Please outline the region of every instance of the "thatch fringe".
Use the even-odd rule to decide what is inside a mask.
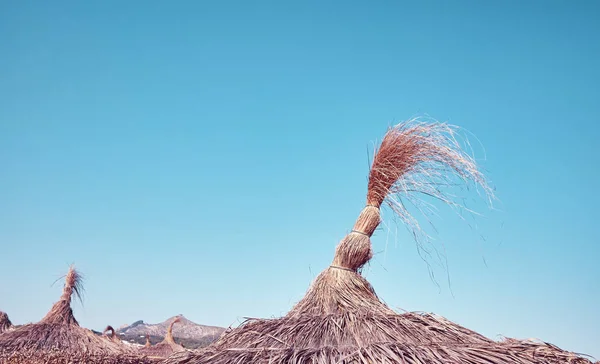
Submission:
[[[595,358],[582,354],[565,351],[552,344],[534,339],[520,340],[512,338],[505,338],[501,343],[510,348],[510,350],[526,353],[527,356],[531,356],[542,362],[584,364],[589,362]],[[600,364],[600,361],[596,361],[595,364]]]
[[[456,128],[440,123],[425,123],[413,120],[389,129],[374,157],[369,176],[366,206],[361,212],[350,234],[343,238],[336,248],[332,265],[319,274],[304,297],[282,318],[249,320],[237,328],[225,333],[218,341],[202,351],[175,353],[164,363],[227,364],[323,364],[327,363],[350,364],[397,363],[413,364],[457,363],[472,364],[509,363],[532,364],[565,362],[548,358],[541,360],[528,350],[520,350],[519,346],[496,342],[438,316],[413,313],[397,314],[378,299],[373,288],[360,273],[360,269],[373,257],[370,238],[381,221],[380,208],[385,203],[410,227],[418,243],[423,235],[416,220],[406,208],[406,201],[420,206],[419,194],[433,197],[452,206],[459,206],[442,188],[458,181],[477,185],[490,200],[494,196],[473,158],[462,151],[456,139]],[[585,359],[578,357],[573,363],[590,363]]]
[[[155,364],[159,362],[154,359],[128,354],[123,354],[116,356],[112,355],[85,353],[86,352],[76,353],[71,353],[67,355],[61,350],[57,349],[52,349],[41,352],[34,350],[15,352],[8,352],[0,349],[0,364],[30,364],[34,363],[45,364],[132,364]]]

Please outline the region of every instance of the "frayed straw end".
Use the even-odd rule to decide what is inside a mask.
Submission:
[[[461,206],[444,193],[443,188],[456,184],[451,180],[457,178],[465,184],[472,183],[481,187],[491,202],[493,193],[472,157],[463,151],[456,138],[458,128],[440,123],[426,123],[413,119],[389,129],[385,136],[374,157],[369,176],[367,203],[356,222],[352,233],[344,238],[337,247],[333,264],[354,270],[358,269],[368,262],[372,256],[370,238],[381,221],[379,209],[385,202],[412,231],[416,239],[420,230],[419,224],[406,208],[404,199],[418,206],[419,200],[416,196],[430,196],[452,206]]]
[[[417,119],[413,119],[390,128],[386,134],[374,158],[369,177],[367,203],[379,206],[386,204],[417,236],[420,229],[418,222],[406,208],[407,201],[420,208],[423,204],[419,197],[431,197],[454,207],[462,206],[443,190],[458,184],[473,185],[480,188],[490,202],[494,199],[494,195],[473,157],[463,150],[458,140],[458,127],[438,122],[426,123]]]

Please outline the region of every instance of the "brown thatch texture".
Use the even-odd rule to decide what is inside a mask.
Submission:
[[[11,329],[13,325],[12,324],[8,316],[5,312],[0,311],[0,333],[2,333]]]
[[[419,207],[419,201],[413,196],[419,193],[434,197],[450,205],[457,206],[441,188],[460,180],[478,185],[490,197],[491,191],[473,159],[463,152],[455,138],[455,129],[444,124],[435,123],[427,124],[411,121],[390,129],[384,138],[374,158],[369,177],[367,202],[352,230],[336,247],[333,263],[317,277],[302,300],[284,317],[276,319],[253,319],[226,333],[214,344],[198,352],[174,353],[165,363],[307,364],[344,363],[366,364],[383,363],[459,363],[472,364],[495,363],[561,363],[565,361],[535,357],[530,350],[523,350],[518,346],[495,342],[438,316],[413,313],[397,314],[379,300],[370,284],[358,271],[372,258],[370,237],[381,222],[380,207],[385,203],[410,226],[418,240],[420,228],[405,206],[405,201],[411,201]]]
[[[25,325],[14,330],[0,335],[0,363],[115,363],[119,362],[128,363],[141,363],[150,362],[149,360],[140,358],[135,352],[122,345],[96,335],[90,330],[80,327],[74,316],[70,305],[72,294],[78,295],[82,292],[81,277],[72,265],[66,276],[63,293],[59,301],[55,303],[47,315],[38,323]]]
[[[153,346],[150,346],[149,338],[147,334],[146,339],[147,339],[145,347],[139,350],[142,354],[151,358],[165,358],[175,352],[186,351],[182,345],[176,343],[173,336],[172,330],[175,323],[180,322],[180,318],[176,317],[170,324],[167,330],[166,336],[163,341]]]
[[[552,362],[580,364],[590,363],[585,357],[585,355],[565,351],[552,344],[533,339],[523,340],[519,340],[511,338],[505,338],[502,343],[514,351],[527,353],[528,356],[532,356],[541,362]],[[600,363],[598,360],[596,364]]]
[[[129,354],[111,355],[84,353],[69,353],[67,356],[62,350],[56,349],[41,351],[32,350],[16,352],[6,352],[0,351],[0,363],[3,364],[90,364],[155,364],[159,362],[153,359]]]

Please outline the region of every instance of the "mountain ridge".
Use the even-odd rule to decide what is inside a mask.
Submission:
[[[167,332],[168,327],[175,318],[179,317],[180,321],[173,326],[173,336],[176,342],[183,344],[184,347],[194,349],[207,346],[214,341],[217,340],[226,329],[222,327],[197,324],[181,315],[170,317],[164,321],[159,323],[153,324],[146,323],[142,320],[138,320],[129,325],[123,325],[116,330],[118,335],[125,340],[141,344],[145,343],[145,336],[149,334],[150,340],[153,345],[163,340]]]

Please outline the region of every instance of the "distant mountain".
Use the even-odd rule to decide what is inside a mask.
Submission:
[[[225,328],[213,326],[209,326],[197,324],[189,320],[182,315],[179,315],[180,321],[173,326],[173,335],[176,342],[181,344],[187,348],[194,349],[207,346],[218,338],[225,330]],[[130,325],[125,325],[116,330],[119,336],[124,340],[141,344],[145,344],[145,335],[150,335],[150,340],[153,345],[163,340],[166,334],[168,326],[177,315],[157,324],[149,324],[145,323],[141,320],[135,322]]]

